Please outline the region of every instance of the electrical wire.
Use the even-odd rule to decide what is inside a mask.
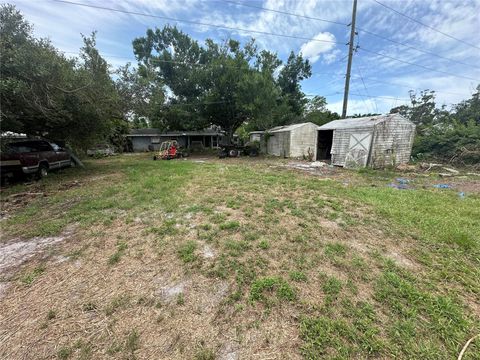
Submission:
[[[266,35],[278,36],[282,37],[321,42],[333,43],[345,45],[345,44],[335,41],[303,37],[259,31],[226,26],[187,20],[173,18],[164,16],[148,14],[137,12],[118,9],[95,5],[81,3],[63,0],[50,0],[52,1],[65,4],[98,9],[135,15],[169,20],[188,23],[205,26],[210,26],[218,28],[256,33]],[[361,50],[384,57],[428,70],[446,74],[457,77],[475,81],[480,81],[480,80],[451,73],[426,67],[422,65],[409,62],[387,55],[375,52],[367,49],[361,48]]]
[[[376,0],[372,0],[376,3],[394,12],[399,15],[404,17],[414,22],[432,30],[445,36],[462,43],[469,46],[480,50],[480,47],[477,46],[463,40],[455,37],[449,34],[439,30],[414,18],[391,7]]]
[[[438,70],[424,66],[423,65],[410,62],[388,55],[380,53],[360,47],[357,50],[363,51],[393,60],[410,65],[422,68],[431,71],[446,74],[452,76],[469,80],[474,80],[472,81],[480,82],[480,80],[465,76],[459,75],[454,74],[446,71]]]
[[[428,51],[403,42],[398,41],[379,34],[373,32],[369,30],[356,26],[356,31],[363,32],[370,35],[408,48],[414,50],[449,61],[457,63],[462,65],[467,66],[478,69],[478,66],[466,63],[440,55],[434,52]],[[290,12],[267,8],[261,6],[253,5],[244,2],[242,3],[234,1],[226,0],[224,2],[240,6],[257,9],[261,10],[305,19],[312,20],[329,23],[337,25],[345,26],[349,26],[349,24],[340,22],[332,21],[316,17],[308,16]]]
[[[228,30],[232,30],[258,34],[263,35],[275,36],[287,38],[320,42],[340,44],[344,45],[342,42],[305,37],[283,34],[273,33],[264,31],[254,30],[215,24],[189,20],[181,19],[158,15],[149,14],[138,12],[119,9],[96,5],[82,3],[70,1],[62,0],[51,0],[51,1],[65,4],[85,7],[122,13],[133,15],[160,19],[203,26],[208,26]]]

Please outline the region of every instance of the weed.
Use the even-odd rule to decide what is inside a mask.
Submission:
[[[258,246],[260,249],[267,250],[270,246],[269,242],[266,240],[264,239],[259,242]]]
[[[213,350],[207,348],[203,348],[196,352],[196,353],[194,357],[195,360],[215,360],[215,354]]]
[[[184,243],[179,246],[178,251],[177,251],[180,258],[184,263],[189,263],[195,261],[197,258],[196,254],[195,256],[195,251],[197,247],[197,243],[195,241],[191,240]]]
[[[105,309],[105,314],[108,316],[112,315],[112,314],[120,308],[126,307],[129,303],[130,302],[130,298],[129,297],[124,295],[120,295],[112,299],[112,300],[109,304]]]
[[[85,311],[95,311],[97,309],[97,305],[96,304],[92,302],[89,302],[82,305],[82,310]]]
[[[55,318],[56,316],[56,311],[51,309],[50,309],[47,314],[47,320],[51,320]]]
[[[240,223],[237,221],[227,221],[229,222],[225,222],[219,225],[220,230],[235,230],[239,228],[240,227]]]
[[[201,229],[207,231],[212,229],[212,225],[210,224],[203,224],[198,227]]]
[[[21,282],[26,285],[31,285],[40,275],[44,273],[45,269],[45,267],[43,266],[39,266],[37,267],[36,267],[30,272],[26,274],[21,278]]]
[[[180,306],[185,304],[185,298],[183,293],[179,293],[177,296],[176,302],[178,306],[179,304]]]
[[[338,243],[335,243],[331,244],[327,244],[325,247],[325,254],[328,258],[332,259],[336,257],[341,257],[345,256],[347,249],[345,245]]]
[[[342,282],[334,277],[330,277],[322,286],[322,290],[323,290],[325,294],[330,296],[335,297],[340,293],[342,289]]]
[[[290,279],[297,282],[305,282],[307,281],[307,277],[305,273],[301,271],[290,271],[289,274]]]
[[[119,241],[117,244],[117,248],[116,252],[109,257],[108,263],[109,265],[113,265],[119,262],[121,258],[125,251],[128,247],[127,243],[122,241]]]
[[[140,337],[137,331],[138,330],[132,330],[127,337],[126,341],[125,342],[125,350],[128,352],[133,356],[135,351],[139,348],[139,339]]]
[[[240,256],[246,251],[251,248],[250,247],[250,243],[244,240],[236,241],[238,240],[227,240],[225,243],[225,247],[229,252],[227,253],[231,256],[236,257]]]
[[[279,277],[266,277],[254,281],[251,287],[250,294],[250,299],[254,301],[258,301],[269,302],[267,297],[264,293],[270,293],[274,292],[276,296],[279,300],[294,301],[296,298],[296,293],[294,289],[283,279]]]
[[[68,347],[61,347],[57,352],[57,356],[59,359],[64,360],[68,359],[72,353],[72,349]]]

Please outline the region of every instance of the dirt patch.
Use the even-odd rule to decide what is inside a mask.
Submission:
[[[27,240],[20,240],[16,239],[7,243],[0,245],[0,276],[10,272],[30,259],[41,253],[49,247],[64,241],[71,236],[72,232],[71,229],[58,236],[48,237],[37,237]]]

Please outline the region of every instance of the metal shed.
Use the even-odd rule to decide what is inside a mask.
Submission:
[[[313,153],[314,160],[316,156],[317,142],[317,134],[318,126],[310,122],[304,123],[275,127],[265,132],[266,141],[267,143],[266,150],[267,154],[276,156],[291,157],[293,158],[307,156],[309,152]]]
[[[368,166],[376,168],[401,164],[409,161],[415,133],[415,125],[404,117],[398,114],[389,114],[376,116],[338,120],[333,121],[318,128],[317,160],[330,160],[333,165],[348,167],[363,167]]]

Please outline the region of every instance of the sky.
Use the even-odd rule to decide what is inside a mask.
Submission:
[[[132,40],[145,35],[147,29],[168,25],[175,25],[201,43],[210,38],[218,41],[233,38],[245,43],[254,36],[259,48],[276,52],[284,62],[291,51],[300,52],[312,62],[312,77],[302,82],[302,90],[310,96],[317,95],[325,96],[330,110],[341,113],[343,98],[353,0],[243,0],[222,1],[212,0],[119,0],[113,1],[71,0],[74,2],[123,10],[137,14],[128,14],[46,0],[11,0],[34,27],[35,36],[49,38],[58,49],[73,57],[82,45],[81,35],[97,31],[97,44],[101,53],[114,68],[129,62],[136,64],[132,49]],[[393,107],[408,103],[409,90],[419,91],[429,89],[437,91],[437,105],[448,107],[470,97],[480,83],[480,0],[377,0],[380,2],[430,27],[425,26],[404,17],[372,0],[358,0],[355,45],[359,46],[353,58],[348,114],[363,113],[386,113]],[[162,19],[142,14],[171,18]],[[269,35],[265,32],[285,36]]]

